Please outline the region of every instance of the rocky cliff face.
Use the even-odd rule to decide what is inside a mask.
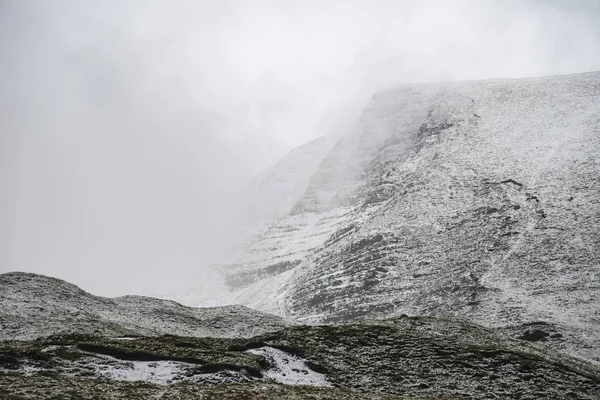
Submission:
[[[321,161],[308,186],[288,213],[275,221],[225,273],[235,301],[303,321],[341,321],[364,316],[425,315],[463,318],[489,326],[504,327],[515,335],[523,336],[534,323],[547,324],[545,344],[600,363],[600,103],[600,73],[517,80],[499,80],[404,86],[376,94],[353,131],[342,137]]]

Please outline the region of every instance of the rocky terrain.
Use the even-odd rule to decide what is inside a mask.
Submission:
[[[272,221],[268,229],[253,241],[239,259],[221,270],[231,291],[222,301],[239,303],[299,321],[312,322],[348,321],[365,316],[382,318],[404,314],[462,318],[490,327],[502,328],[517,339],[533,329],[542,331],[536,341],[596,363],[600,362],[600,138],[600,72],[574,75],[513,80],[496,80],[401,86],[375,94],[353,131],[340,138],[331,151],[324,155],[306,190],[293,203],[287,198],[279,210],[288,212]]]
[[[79,399],[180,398],[237,399],[242,398],[273,399],[415,399],[538,399],[542,398],[597,399],[600,395],[600,369],[592,364],[542,348],[525,340],[512,339],[497,331],[465,322],[435,318],[402,316],[385,320],[366,320],[349,323],[311,326],[285,324],[278,318],[247,310],[226,308],[205,310],[186,308],[186,315],[197,315],[195,329],[163,334],[144,325],[144,311],[157,311],[162,301],[149,298],[135,307],[136,313],[122,313],[117,326],[127,326],[128,333],[118,327],[106,328],[101,317],[109,307],[107,298],[92,315],[94,297],[63,281],[36,275],[12,273],[1,275],[0,315],[4,337],[0,344],[0,399]],[[40,312],[40,317],[52,327],[45,331],[31,320],[11,318],[15,309],[27,309],[32,303],[43,304],[47,299],[55,309],[53,313]],[[86,318],[73,318],[73,304],[85,301]],[[22,339],[5,337],[7,319]],[[216,326],[214,321],[225,322],[232,328],[228,334]],[[171,305],[162,309],[165,324],[173,313]],[[54,334],[56,328],[52,318],[62,322],[66,328]],[[109,306],[122,311],[119,298]],[[94,318],[98,319],[95,332],[90,331]],[[245,331],[235,330],[235,326],[247,324]],[[18,288],[20,301],[11,293]]]

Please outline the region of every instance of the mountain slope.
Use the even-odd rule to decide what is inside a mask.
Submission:
[[[522,335],[528,323],[545,322],[558,333],[555,339],[545,338],[545,344],[599,363],[600,357],[600,173],[600,72],[566,76],[403,86],[376,94],[353,131],[341,138],[313,175],[308,188],[287,215],[278,219],[226,272],[234,301],[304,321],[339,321],[365,316],[410,314],[465,318],[488,326],[506,326]]]
[[[202,337],[250,337],[261,333],[280,329],[288,324],[280,318],[256,311],[241,306],[229,306],[199,309],[184,306],[173,301],[137,296],[127,296],[115,298],[105,298],[91,295],[74,285],[58,279],[35,274],[15,272],[0,274],[0,340],[29,340],[44,336],[73,333],[82,334],[93,334],[111,337],[128,336],[149,336],[169,334]]]

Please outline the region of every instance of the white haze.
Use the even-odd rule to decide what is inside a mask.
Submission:
[[[154,293],[186,283],[188,275],[202,276],[203,266],[219,260],[227,249],[230,208],[244,184],[295,146],[325,134],[342,132],[351,127],[375,90],[402,82],[474,79],[571,73],[600,69],[600,1],[457,0],[453,1],[326,1],[0,0],[0,272],[21,270],[61,277],[97,294]]]

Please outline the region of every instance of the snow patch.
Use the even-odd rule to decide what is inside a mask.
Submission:
[[[44,370],[30,362],[25,362],[18,366],[18,368],[5,368],[0,365],[0,374],[17,373],[22,374],[28,376],[33,375]]]
[[[264,372],[264,376],[272,379],[282,384],[295,385],[322,386],[331,387],[332,385],[324,374],[318,373],[310,369],[306,364],[305,360],[277,349],[270,347],[263,347],[247,351],[250,353],[264,356],[270,364],[270,368]]]
[[[126,381],[142,381],[154,384],[163,385],[171,384],[174,378],[181,375],[181,372],[192,365],[187,363],[171,361],[153,361],[149,362],[143,361],[131,361],[133,362],[115,363],[100,363],[95,365],[96,371],[100,376],[113,380]]]

